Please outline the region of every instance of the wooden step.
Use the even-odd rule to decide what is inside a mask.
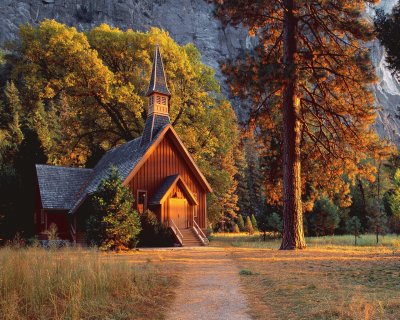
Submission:
[[[198,246],[202,246],[203,244],[196,234],[192,228],[187,228],[189,229],[180,229],[180,231],[183,236],[183,246],[190,247]]]

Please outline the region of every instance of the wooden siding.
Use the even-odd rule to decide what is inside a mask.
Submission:
[[[198,204],[198,213],[196,221],[202,229],[206,227],[206,211],[205,202],[206,193],[182,156],[179,152],[177,148],[171,140],[168,133],[156,148],[147,160],[138,171],[134,177],[129,182],[129,186],[136,200],[138,190],[147,190],[148,201],[150,201],[164,179],[168,176],[176,174],[180,175],[191,191],[197,198]],[[166,200],[161,210],[154,209],[158,215],[159,219],[164,223],[168,218],[166,215],[168,211],[166,207],[168,202]]]

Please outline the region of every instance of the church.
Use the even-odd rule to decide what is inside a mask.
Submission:
[[[36,165],[37,179],[35,213],[34,218],[38,239],[46,240],[46,232],[52,223],[57,226],[59,238],[84,245],[86,220],[85,203],[109,173],[112,166],[117,168],[124,186],[128,187],[135,199],[135,208],[141,215],[148,209],[155,213],[160,221],[171,229],[178,244],[185,246],[206,245],[208,241],[204,233],[207,225],[207,211],[206,196],[212,189],[170,123],[169,110],[171,96],[167,83],[160,50],[157,46],[155,51],[149,87],[147,92],[148,102],[148,112],[142,136],[111,149],[104,155],[93,169],[44,165]]]

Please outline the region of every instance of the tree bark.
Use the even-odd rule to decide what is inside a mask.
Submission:
[[[301,125],[299,120],[300,106],[296,98],[297,74],[295,57],[297,49],[296,40],[297,19],[294,15],[294,0],[284,0],[283,51],[283,62],[285,66],[285,85],[283,93],[283,176],[283,232],[282,243],[280,249],[285,250],[301,249],[306,247],[304,236],[301,193],[301,176],[300,149]]]

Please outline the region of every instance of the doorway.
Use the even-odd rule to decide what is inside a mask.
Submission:
[[[174,222],[179,229],[187,228],[187,210],[188,204],[186,199],[173,198],[169,198],[169,216]]]

